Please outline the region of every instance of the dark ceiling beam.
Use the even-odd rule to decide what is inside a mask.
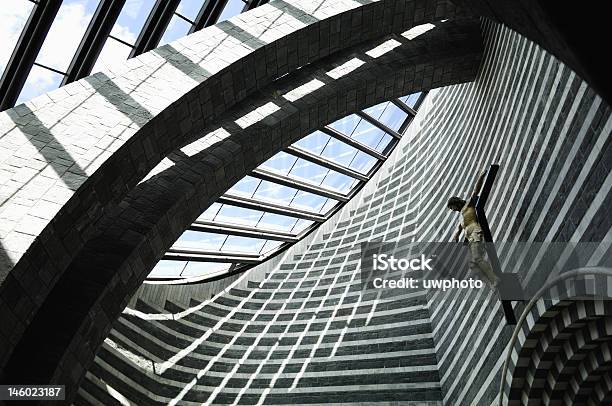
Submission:
[[[231,235],[243,237],[262,239],[294,243],[298,241],[298,237],[294,234],[282,232],[274,230],[253,227],[242,225],[238,225],[220,222],[218,221],[195,221],[188,229],[192,231],[206,232],[210,233]]]
[[[61,83],[62,86],[88,76],[91,72],[111,32],[124,5],[126,0],[102,0],[98,6],[83,38],[72,60],[65,76]]]
[[[226,193],[217,200],[217,203],[220,203],[249,209],[262,211],[301,219],[321,223],[325,221],[326,217],[320,214],[315,213],[269,202],[253,198],[249,198],[233,195]]]
[[[417,112],[412,108],[398,99],[394,99],[390,101],[396,106],[402,110],[409,115],[415,116]]]
[[[263,180],[268,181],[303,191],[330,198],[341,202],[345,202],[349,200],[349,197],[345,195],[332,190],[302,181],[286,176],[274,173],[260,168],[256,168],[251,172],[250,176]]]
[[[226,4],[228,0],[206,0],[199,12],[195,20],[193,25],[189,31],[189,34],[200,30],[204,28],[215,24]]]
[[[261,262],[261,254],[254,254],[234,252],[209,251],[205,250],[182,249],[172,248],[164,255],[163,259],[168,260],[176,260],[200,262],[234,263],[249,264],[256,264]]]
[[[134,57],[151,50],[157,47],[171,20],[181,0],[157,0],[150,13],[130,53],[129,58]]]
[[[267,0],[248,0],[245,5],[245,6],[242,11],[242,12],[246,12],[268,2]]]
[[[290,154],[326,168],[343,174],[362,181],[368,181],[368,176],[345,166],[337,163],[329,159],[292,145],[285,149],[286,152]]]
[[[41,0],[35,6],[23,29],[7,65],[0,80],[0,112],[14,106],[41,49],[45,39],[56,16],[62,3],[62,0]]]

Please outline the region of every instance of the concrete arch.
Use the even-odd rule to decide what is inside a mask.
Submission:
[[[9,155],[26,161],[31,153],[39,158],[29,162],[32,170],[23,172],[9,187],[2,214],[10,213],[10,229],[2,230],[2,242],[11,254],[3,259],[6,264],[0,294],[2,319],[8,321],[2,334],[0,365],[4,364],[39,308],[48,302],[62,308],[65,293],[74,294],[73,283],[84,283],[72,272],[62,280],[66,283],[52,290],[68,269],[92,266],[85,258],[99,257],[100,252],[93,246],[122,254],[106,260],[119,261],[126,249],[122,242],[99,237],[98,232],[107,230],[109,218],[128,218],[136,230],[157,228],[158,234],[178,226],[167,220],[176,213],[164,218],[133,218],[128,211],[138,206],[122,206],[123,200],[147,172],[169,152],[193,140],[206,126],[219,120],[230,108],[294,69],[364,42],[422,23],[464,15],[447,1],[339,1],[277,2],[215,28],[177,42],[179,49],[168,46],[127,63],[125,70],[108,79],[98,75],[46,95],[25,106],[18,107],[1,116],[4,148],[25,156]],[[109,322],[105,312],[91,312],[77,327],[83,334],[77,347],[63,348],[55,356],[61,359],[70,351],[81,355],[62,361],[61,369],[41,371],[55,376],[78,375],[98,337],[103,335],[103,326]],[[186,203],[191,213],[201,210],[219,190],[238,176],[230,165],[234,139],[219,144],[215,139],[206,171],[220,175],[212,182],[202,182],[212,193],[203,201]],[[89,282],[106,293],[105,300],[95,303],[112,315],[124,299],[118,286],[125,285],[128,292],[141,276],[132,270],[147,268],[135,256],[118,275],[105,274]],[[427,88],[402,84],[399,77],[390,76],[399,81],[385,80],[365,87],[364,94],[355,93],[370,104],[394,94]],[[287,130],[312,128],[322,111],[312,111],[281,122],[276,138],[284,141],[282,134]],[[444,70],[418,65],[410,74],[432,75],[431,86],[453,83]],[[44,202],[48,219],[33,218],[18,208],[24,200],[36,205]],[[150,263],[166,243],[152,238],[138,253]],[[284,16],[265,32],[258,31],[265,40],[251,34],[245,28],[259,29],[267,15],[274,15],[276,8]],[[258,148],[268,135],[253,129],[254,148],[256,158],[246,164],[253,165],[265,156]],[[341,97],[349,112],[358,105],[348,91]],[[230,54],[228,48],[245,44],[246,55]],[[338,33],[342,41],[328,43],[329,33]],[[128,247],[142,237],[137,233],[123,236],[134,241]],[[38,313],[38,326],[51,322]],[[224,95],[219,104],[213,102],[211,94]],[[253,66],[265,66],[271,69],[248,71]],[[76,150],[84,153],[77,158],[71,156]],[[171,206],[171,202],[164,201],[155,204]],[[53,162],[46,167],[40,167],[43,161]],[[32,338],[38,330],[34,328],[29,333]],[[31,140],[32,146],[19,150]],[[268,120],[283,120],[273,115]],[[52,299],[47,298],[50,291],[55,293]],[[19,344],[25,349],[27,340]]]
[[[41,381],[74,382],[73,388],[89,365],[98,347],[128,299],[163,253],[198,215],[245,173],[275,153],[311,131],[350,113],[393,97],[416,91],[472,80],[476,75],[482,52],[481,35],[477,19],[445,23],[415,39],[408,40],[400,36],[387,37],[360,45],[288,76],[231,112],[218,130],[194,143],[191,148],[201,151],[191,156],[172,156],[175,165],[137,186],[120,205],[99,224],[100,233],[89,240],[68,267],[26,330],[5,369],[11,379],[36,379]],[[42,331],[48,331],[53,316],[71,307],[64,299],[75,286],[83,286],[82,293],[72,292],[69,301],[79,304],[79,308],[72,308],[70,316],[55,321],[55,327],[65,334],[50,339],[39,355],[33,355],[32,346]],[[242,129],[237,123],[251,105],[266,106],[273,101],[279,109],[257,123]],[[328,82],[324,86],[295,101],[275,97],[315,78]],[[327,72],[355,59],[366,61],[363,65],[334,80],[325,79]],[[367,52],[390,39],[401,45],[378,58],[368,57]],[[24,359],[48,359],[48,364],[37,369],[39,375],[34,377],[31,370],[26,370]],[[212,180],[208,173],[217,175]]]

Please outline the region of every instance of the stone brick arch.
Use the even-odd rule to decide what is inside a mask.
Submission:
[[[600,384],[606,385],[603,380],[610,363],[608,344],[612,335],[612,303],[609,299],[610,268],[594,268],[593,274],[589,274],[589,267],[582,272],[545,288],[552,294],[552,298],[542,297],[530,304],[521,318],[522,322],[517,327],[504,371],[499,405],[520,405],[529,403],[547,405],[566,401],[577,404],[586,404],[587,400],[595,395],[595,388]]]
[[[5,329],[0,332],[0,366],[5,364],[13,347],[54,286],[86,242],[96,234],[100,224],[151,169],[172,151],[198,138],[205,127],[219,121],[233,106],[265,88],[278,78],[299,68],[363,43],[404,31],[415,25],[460,15],[448,0],[431,0],[419,5],[413,0],[354,1],[350,0],[312,0],[305,2],[278,0],[252,11],[130,60],[110,75],[97,74],[61,88],[0,114],[1,147],[4,159],[0,171],[9,177],[2,190],[0,244],[0,306]]]
[[[478,19],[445,23],[412,41],[396,35],[363,44],[312,65],[284,78],[229,112],[226,119],[208,128],[214,131],[191,146],[199,152],[191,156],[171,156],[174,165],[137,186],[122,202],[99,223],[99,233],[92,237],[76,255],[29,325],[6,367],[6,372],[11,379],[35,379],[41,381],[74,382],[71,386],[76,390],[78,380],[88,367],[99,345],[132,294],[166,250],[196,217],[239,178],[279,150],[319,127],[353,112],[394,97],[421,90],[474,80],[483,50]],[[274,102],[279,109],[252,126],[243,129],[235,123],[255,106],[262,106]],[[317,77],[325,82],[324,86],[292,102],[276,95],[285,93]],[[366,61],[363,65],[336,79],[326,76],[327,72],[356,58]],[[42,332],[53,328],[61,330],[65,334],[52,337],[36,356],[31,347]],[[368,58],[366,52],[389,40],[403,44],[377,58]],[[38,368],[37,376],[23,366],[29,364],[23,360],[36,358],[50,360]],[[59,319],[52,316],[67,311],[71,314]],[[69,303],[80,303],[77,308]]]
[[[145,201],[131,200],[134,187],[165,155],[196,138],[208,126],[221,120],[233,107],[296,68],[411,27],[418,24],[463,16],[446,0],[318,1],[278,1],[132,60],[110,76],[96,75],[65,87],[0,115],[3,152],[9,151],[12,161],[1,167],[26,167],[4,187],[2,243],[6,252],[0,277],[0,307],[4,324],[0,344],[0,365],[4,366],[17,342],[23,350],[29,341],[20,339],[35,316],[34,327],[25,333],[32,338],[39,332],[57,330],[49,316],[64,318],[80,335],[63,338],[48,348],[61,365],[48,364],[40,374],[76,380],[98,338],[104,335],[104,326],[142,275],[132,269],[145,269],[167,243],[147,233],[178,229],[167,220],[175,215],[169,201],[146,201],[163,207],[169,212],[165,217],[139,218],[128,214]],[[402,93],[455,83],[464,66],[471,73],[475,63],[462,65],[456,52],[453,59],[446,55],[435,69],[421,61],[402,73],[430,80],[408,86],[400,80],[399,58],[371,74],[379,82],[361,82],[362,94],[356,77],[348,76],[343,100],[347,113],[358,109],[360,99],[363,107]],[[208,156],[206,171],[220,175],[199,184],[216,190],[201,201],[187,199],[184,204],[191,210],[181,221],[204,207],[227,183],[237,178],[230,156],[236,144],[262,140],[270,134],[255,126],[243,138],[236,136],[210,148],[221,156]],[[262,122],[278,124],[276,150],[290,142],[282,136],[287,130],[316,128],[318,110],[286,118],[272,115]],[[107,231],[120,232],[108,222],[121,218],[131,222],[133,234],[122,234],[120,239],[109,239]],[[97,271],[110,270],[109,264],[123,264],[110,275],[103,272],[85,280],[76,270],[83,267]],[[39,218],[19,207],[24,202],[45,211],[47,218]],[[105,312],[97,312],[74,296],[76,286],[84,286],[78,293]],[[262,32],[267,15],[278,17],[279,12],[285,16]],[[53,309],[65,309],[78,308],[79,318],[71,319],[70,312],[52,313]],[[267,155],[253,148],[253,161],[244,160],[251,166]],[[108,263],[98,270],[92,258]],[[95,286],[96,293],[90,296],[85,286]],[[129,255],[137,245],[139,257]],[[184,172],[187,182],[195,174]],[[61,346],[68,339],[73,347]],[[105,248],[103,261],[98,249]],[[388,55],[398,58],[400,50]],[[328,121],[342,114],[327,116]],[[40,307],[48,313],[36,313]],[[213,100],[212,93],[222,96]]]

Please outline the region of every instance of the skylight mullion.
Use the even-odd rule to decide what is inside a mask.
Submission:
[[[253,238],[287,242],[297,242],[297,237],[291,233],[287,233],[274,230],[244,226],[227,223],[200,221],[195,221],[189,228],[190,230],[197,231],[230,235]]]
[[[65,76],[61,84],[62,86],[88,76],[91,72],[109,36],[111,31],[117,20],[121,11],[125,4],[126,0],[101,0],[74,56],[70,63]],[[114,39],[131,47],[133,46],[115,37]]]
[[[400,99],[392,99],[391,102],[409,115],[414,116],[416,115],[417,111],[399,100]]]
[[[165,32],[171,19],[175,12],[181,0],[157,0],[150,13],[135,43],[129,56],[131,58],[153,49],[157,47],[158,44]]]
[[[50,0],[40,4],[36,4],[27,22],[22,31],[18,41],[4,70],[0,83],[0,112],[14,106],[18,98],[42,47],[46,37],[57,14],[63,1],[61,0]]]
[[[251,174],[251,176],[264,180],[303,191],[326,197],[343,202],[348,200],[347,196],[340,193],[305,182],[285,176],[280,175],[261,169],[255,169]]]
[[[358,141],[353,139],[338,131],[327,126],[320,130],[324,132],[340,141],[376,158],[377,159],[383,161],[388,158],[374,149]]]
[[[255,210],[260,210],[270,213],[292,217],[300,219],[308,220],[320,223],[325,221],[325,217],[317,213],[294,208],[288,206],[275,204],[254,198],[245,198],[241,196],[236,196],[226,193],[217,200],[217,202]]]
[[[188,33],[190,34],[197,31],[209,26],[214,25],[224,8],[228,0],[206,0],[203,5],[200,11],[194,21],[194,23]]]
[[[397,139],[401,139],[401,134],[400,134],[383,123],[375,119],[366,113],[361,111],[360,111],[356,113],[356,114],[373,125],[377,127],[381,130],[389,134],[393,137]]]
[[[288,147],[285,151],[291,154],[303,159],[343,174],[354,178],[360,180],[365,181],[368,179],[365,175],[358,172],[343,165],[334,162],[324,157],[310,153],[310,152],[294,146],[293,145]]]

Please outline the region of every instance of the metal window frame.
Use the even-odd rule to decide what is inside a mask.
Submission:
[[[298,241],[299,239],[298,235],[265,228],[260,228],[243,225],[234,224],[216,221],[204,221],[198,220],[193,223],[187,230],[236,236],[269,240],[294,243]]]
[[[268,181],[303,191],[315,194],[342,202],[345,202],[349,200],[349,195],[345,195],[326,188],[322,187],[284,175],[279,174],[260,168],[256,168],[251,172],[250,176],[263,180]]]
[[[0,111],[14,107],[22,90],[50,29],[61,6],[63,0],[42,0],[35,5],[22,31],[0,80]]]
[[[251,209],[305,220],[312,221],[316,223],[323,223],[327,218],[323,215],[317,213],[276,204],[255,198],[248,198],[227,193],[217,199],[217,203],[220,203],[243,208]]]
[[[85,77],[89,75],[93,69],[119,15],[125,4],[126,0],[102,0],[97,7],[85,33],[62,81],[60,87]]]
[[[181,0],[156,0],[156,1],[129,55],[129,59],[156,48],[164,34]]]
[[[366,181],[370,178],[367,175],[339,164],[321,156],[312,153],[304,149],[292,145],[284,150],[285,152],[326,168],[348,176],[361,181]]]

